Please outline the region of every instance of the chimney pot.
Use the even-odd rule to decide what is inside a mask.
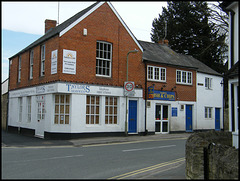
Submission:
[[[57,21],[56,20],[52,20],[46,19],[45,22],[45,33],[49,31],[51,29],[56,27]]]
[[[157,42],[160,44],[166,44],[168,46],[169,41],[165,39],[163,40],[161,39]]]

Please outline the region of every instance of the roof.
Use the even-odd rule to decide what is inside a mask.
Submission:
[[[199,72],[215,75],[221,76],[221,74],[212,69],[200,61],[196,59],[191,56],[177,53],[167,46],[168,45],[162,44],[154,43],[143,41],[139,41],[139,42],[142,46],[144,48],[143,55],[143,60],[147,61],[161,64],[166,65],[175,66],[179,67],[184,68],[196,69]]]
[[[227,78],[234,78],[234,77],[239,75],[239,61],[235,63],[232,67],[232,68],[227,71],[225,75]]]
[[[78,23],[85,18],[103,4],[106,2],[102,2],[98,1],[87,8],[81,11],[65,21],[56,27],[51,29],[47,32],[41,37],[25,48],[16,54],[9,58],[10,59],[11,59],[19,54],[20,54],[36,46],[53,37],[57,35],[61,36],[69,30]],[[141,50],[142,50],[142,48],[138,42],[136,38],[130,30],[117,12],[109,1],[107,3],[116,15],[127,31],[130,35]]]

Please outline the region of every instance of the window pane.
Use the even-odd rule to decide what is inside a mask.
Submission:
[[[114,124],[117,124],[117,116],[114,116]]]
[[[87,104],[90,104],[90,96],[87,96]]]
[[[63,103],[64,103],[64,95],[61,95],[60,98],[60,102]]]
[[[59,113],[59,105],[55,105],[55,113]]]
[[[69,124],[69,115],[66,115],[65,118],[65,124]]]
[[[108,116],[105,116],[105,124],[108,124]]]
[[[60,113],[64,113],[64,105],[60,105]]]
[[[66,103],[69,104],[70,100],[70,96],[68,95],[66,95]]]
[[[55,103],[59,103],[59,95],[55,95]]]
[[[69,114],[69,105],[65,105],[65,114]]]
[[[96,120],[95,124],[99,124],[99,116],[96,116],[96,119],[95,122]]]
[[[58,120],[59,116],[57,115],[55,115],[55,117],[54,124],[58,124]]]
[[[86,118],[86,124],[89,124],[89,115],[87,115]]]

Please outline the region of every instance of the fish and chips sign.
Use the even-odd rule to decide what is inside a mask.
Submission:
[[[176,95],[175,97],[175,92],[168,91],[164,91],[154,90],[154,87],[150,86],[152,87],[148,87],[148,99],[151,100],[160,100],[171,101],[175,101]]]

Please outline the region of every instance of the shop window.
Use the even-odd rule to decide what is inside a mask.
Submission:
[[[69,124],[70,120],[70,95],[58,94],[56,95],[55,96],[55,116],[54,123],[57,124]]]
[[[105,124],[117,124],[117,112],[118,104],[117,97],[106,97],[105,100]]]
[[[99,118],[100,102],[100,97],[98,96],[87,96],[86,111],[86,124],[99,124]]]
[[[31,122],[31,98],[29,95],[27,98],[27,122]]]

